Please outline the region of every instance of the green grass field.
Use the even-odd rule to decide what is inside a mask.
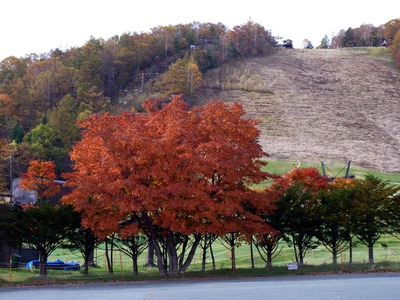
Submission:
[[[349,173],[357,178],[363,178],[367,175],[372,175],[382,179],[391,182],[389,183],[400,185],[400,173],[388,173],[380,172],[375,170],[371,170],[355,166],[351,164]],[[282,175],[290,171],[297,166],[298,162],[274,161],[270,160],[266,160],[268,164],[264,170],[271,173],[275,174]],[[329,170],[326,170],[326,175],[330,177],[331,176],[336,176],[340,177],[346,175],[347,161],[341,165],[328,165]],[[308,168],[310,167],[317,168],[322,175],[322,163],[315,164],[301,163],[300,168]]]
[[[185,275],[180,276],[186,278],[193,278],[237,276],[278,276],[302,274],[330,273],[392,271],[396,272],[400,271],[400,240],[394,236],[384,235],[374,248],[375,264],[367,264],[368,258],[368,252],[366,247],[360,244],[353,248],[353,264],[349,265],[349,251],[345,251],[339,256],[337,265],[331,264],[332,258],[330,252],[321,245],[306,255],[305,260],[305,265],[295,271],[288,270],[288,264],[294,260],[293,250],[284,243],[281,244],[282,249],[278,256],[273,259],[273,268],[266,268],[255,247],[253,247],[254,263],[254,269],[251,264],[251,254],[249,245],[243,244],[236,249],[236,262],[237,268],[234,273],[231,269],[230,251],[217,240],[213,245],[213,249],[216,262],[216,269],[212,270],[211,257],[207,256],[206,272],[201,272],[201,251],[198,250],[192,263]],[[0,285],[23,285],[54,284],[58,283],[63,284],[96,282],[160,280],[157,268],[144,267],[147,261],[147,252],[143,253],[139,259],[139,276],[134,277],[131,259],[118,251],[114,251],[114,275],[108,274],[103,245],[96,249],[94,258],[97,262],[97,267],[90,267],[88,277],[84,277],[80,271],[63,271],[49,270],[47,278],[41,278],[38,270],[27,269],[23,264],[20,268],[10,270],[9,268],[0,269]],[[51,255],[49,260],[78,261],[83,264],[82,256],[77,252],[71,252],[65,249],[58,249]],[[384,243],[388,246],[383,247]]]

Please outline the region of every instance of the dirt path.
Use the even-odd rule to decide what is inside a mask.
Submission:
[[[270,154],[272,159],[335,163],[343,164],[350,160],[357,165],[389,172],[400,172],[400,72],[382,62],[365,55],[361,55],[351,49],[325,50],[282,50],[269,57],[255,58],[248,59],[234,65],[226,65],[207,74],[206,87],[195,99],[196,103],[202,103],[212,98],[230,102],[242,102],[249,116],[260,119],[261,143],[265,151]]]

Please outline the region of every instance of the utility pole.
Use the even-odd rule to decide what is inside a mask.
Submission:
[[[140,92],[142,92],[143,94],[144,90],[145,76],[149,76],[150,78],[154,76],[152,75],[158,75],[158,73],[150,73],[142,72],[141,75],[141,88]]]

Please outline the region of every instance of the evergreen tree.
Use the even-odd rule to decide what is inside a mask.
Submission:
[[[342,47],[346,47],[353,46],[354,34],[353,30],[350,26],[345,32],[343,37],[342,40]]]
[[[325,49],[331,48],[330,47],[330,41],[327,35],[325,35],[322,39],[320,44],[318,48]]]

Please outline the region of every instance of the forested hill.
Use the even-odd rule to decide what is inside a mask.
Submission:
[[[261,132],[260,143],[272,159],[315,162],[346,163],[349,159],[359,166],[400,173],[400,71],[391,63],[390,54],[386,48],[369,48],[317,49],[283,49],[270,56],[244,59],[207,72],[204,86],[197,94],[193,104],[201,104],[211,98],[232,102],[242,102],[249,116],[259,119]]]
[[[68,153],[81,137],[77,122],[95,114],[142,110],[142,102],[150,97],[168,101],[173,94],[184,94],[189,104],[200,104],[211,99],[242,102],[250,116],[260,119],[261,143],[264,149],[274,159],[337,162],[352,160],[358,165],[388,171],[400,171],[399,137],[399,72],[393,62],[400,50],[400,20],[386,23],[380,30],[370,30],[371,35],[359,34],[365,31],[355,30],[334,38],[332,44],[342,49],[324,49],[330,45],[321,43],[318,49],[293,49],[279,48],[274,36],[261,25],[251,22],[229,29],[222,24],[196,23],[156,27],[149,33],[128,33],[105,40],[92,38],[82,46],[65,50],[55,49],[46,54],[33,54],[18,58],[12,56],[0,61],[0,162],[0,190],[9,186],[11,176],[18,177],[27,170],[30,161],[36,159],[55,162],[58,176],[72,169]],[[388,40],[388,47],[378,47],[384,39]],[[350,44],[354,46],[368,45],[368,48],[355,47],[347,48]],[[375,53],[366,55],[366,50]]]

